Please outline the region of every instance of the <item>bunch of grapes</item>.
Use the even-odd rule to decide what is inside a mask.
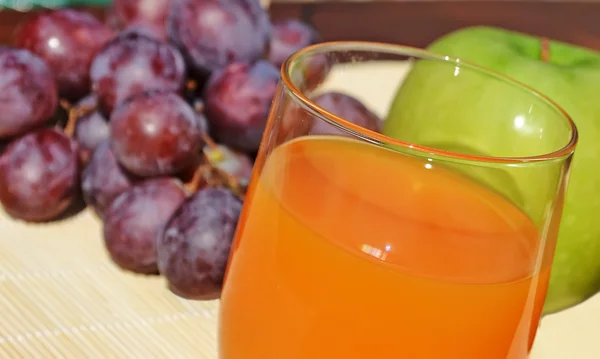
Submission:
[[[229,251],[253,164],[279,77],[278,66],[292,53],[319,40],[318,33],[308,25],[292,19],[273,24],[256,0],[115,0],[107,24],[79,10],[66,9],[39,12],[25,19],[16,31],[14,47],[0,47],[0,141],[3,145],[0,159],[0,200],[6,213],[17,219],[33,222],[45,222],[59,218],[82,197],[102,220],[104,242],[111,259],[123,269],[142,274],[163,274],[173,292],[188,298],[204,299],[219,297]],[[334,99],[335,104],[346,105],[342,100]]]

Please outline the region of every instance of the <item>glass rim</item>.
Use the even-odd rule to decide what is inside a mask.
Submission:
[[[554,101],[530,86],[499,72],[457,58],[410,46],[368,41],[330,41],[308,46],[296,52],[286,60],[281,68],[281,75],[282,83],[294,99],[302,104],[323,120],[331,121],[347,131],[359,134],[362,138],[374,142],[396,146],[400,149],[392,149],[399,152],[403,149],[428,155],[438,156],[443,159],[484,163],[519,164],[543,162],[566,158],[574,152],[579,136],[576,125],[568,113]],[[551,152],[533,156],[511,157],[479,155],[461,153],[443,150],[439,148],[421,145],[393,138],[365,128],[350,122],[326,110],[307,97],[300,89],[295,86],[291,78],[291,72],[292,66],[300,57],[313,54],[338,52],[343,50],[393,54],[452,63],[459,63],[469,69],[491,76],[495,79],[517,86],[553,108],[560,116],[564,117],[571,131],[570,139],[563,147]]]

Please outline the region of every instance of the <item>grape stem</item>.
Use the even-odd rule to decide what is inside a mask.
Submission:
[[[194,106],[194,108],[195,112],[200,114],[201,113],[203,112],[205,107],[203,103],[201,102],[196,102]]]
[[[209,135],[205,134],[202,135],[202,136],[205,143],[208,147],[210,151],[210,155],[208,155],[203,151],[204,155],[210,157],[211,163],[213,162],[217,162],[222,161],[225,157],[225,156],[219,147]]]
[[[216,167],[211,164],[213,173],[216,174],[218,179],[225,183],[215,183],[214,185],[209,182],[209,184],[214,186],[223,185],[230,189],[233,193],[235,195],[243,202],[245,198],[245,190],[244,188],[236,177]]]
[[[221,158],[223,156],[218,146],[211,137],[207,134],[203,134],[203,137],[204,141],[215,154]],[[201,102],[196,102],[194,105],[194,111],[198,114],[200,114],[204,112],[204,104]],[[195,89],[196,84],[194,80],[189,80],[188,83],[188,90],[190,87],[192,82]]]
[[[64,129],[64,133],[71,138],[75,132],[75,128],[79,119],[84,116],[89,114],[97,109],[97,106],[81,106],[80,107],[71,105],[68,101],[64,100],[60,100],[60,105],[64,110],[68,112],[68,119]]]
[[[191,79],[187,81],[186,86],[186,90],[191,93],[191,92],[195,92],[197,90],[198,86],[197,82],[194,80]]]
[[[245,190],[243,186],[236,177],[214,166],[210,158],[205,154],[203,154],[205,162],[197,168],[191,180],[185,184],[186,188],[191,192],[194,192],[201,188],[205,185],[209,187],[225,187],[229,189],[242,201],[245,199]]]
[[[210,136],[206,134],[203,134],[203,139],[206,144],[207,145],[208,145],[211,150],[220,151],[218,146]]]
[[[214,141],[208,134],[203,134],[203,138],[205,143],[209,147],[212,152],[215,152],[215,155],[222,159],[223,155],[217,144]],[[204,111],[204,107],[203,103],[196,103],[194,107],[194,109],[197,113],[201,113]]]
[[[66,100],[62,99],[59,102],[60,107],[67,112],[69,112],[70,111],[72,107],[71,103]]]
[[[212,165],[209,163],[205,163],[197,167],[195,171],[191,180],[184,185],[190,192],[194,192],[203,187],[203,184],[208,184],[206,178],[210,176],[210,173]]]

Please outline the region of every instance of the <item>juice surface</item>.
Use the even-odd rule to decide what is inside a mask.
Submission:
[[[277,148],[267,158],[260,176],[252,184],[236,237],[221,302],[220,329],[220,359],[227,359],[426,359],[526,359],[537,328],[548,281],[549,268],[537,264],[540,241],[538,231],[528,217],[505,199],[460,175],[426,160],[412,158],[372,145],[338,137],[300,137]]]

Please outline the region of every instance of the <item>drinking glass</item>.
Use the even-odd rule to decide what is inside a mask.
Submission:
[[[219,359],[527,359],[539,322],[546,293],[572,156],[577,142],[577,130],[569,116],[548,98],[507,77],[457,59],[412,48],[378,43],[346,42],[318,44],[295,53],[284,65],[231,252],[220,304]]]

